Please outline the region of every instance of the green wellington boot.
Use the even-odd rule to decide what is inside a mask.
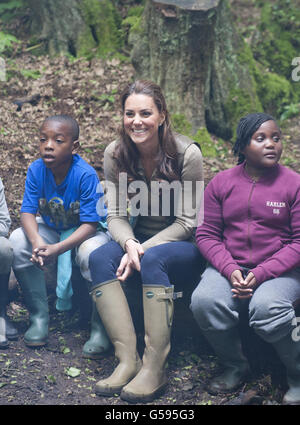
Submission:
[[[203,332],[203,334],[207,339],[224,367],[223,373],[212,379],[208,386],[207,390],[212,394],[224,393],[233,391],[240,387],[244,383],[249,371],[249,365],[242,351],[240,338],[237,327],[228,330],[220,331]]]
[[[136,345],[136,335],[129,308],[124,292],[119,281],[116,279],[101,284],[94,288],[91,292],[99,314],[110,339],[115,349],[115,355],[118,359],[119,363],[113,373],[107,378],[97,382],[95,390],[97,395],[111,396],[109,395],[119,394],[122,389],[138,372],[141,366],[141,361],[137,352]]]
[[[83,351],[83,358],[98,359],[104,356],[108,351],[112,347],[108,336],[97,310],[95,303],[93,302],[92,308],[91,323],[91,331],[89,340],[84,344]]]
[[[8,340],[16,340],[18,337],[18,333],[16,329],[11,321],[8,317],[6,312],[8,301],[8,290],[9,278],[10,274],[0,274],[0,318],[1,322],[0,327],[0,348],[8,348]]]
[[[45,345],[47,341],[48,335],[49,311],[45,278],[43,271],[34,266],[33,266],[22,269],[13,271],[22,289],[24,300],[29,312],[30,322],[30,326],[24,336],[24,341],[26,345],[36,347]]]
[[[289,389],[286,393],[283,398],[282,404],[289,405],[300,405],[300,341],[294,341],[291,335],[289,334],[277,342],[272,344],[277,352],[281,360],[286,368],[287,374],[287,380]]]
[[[121,398],[132,403],[145,403],[150,402],[159,396],[164,390],[168,382],[165,369],[167,359],[170,349],[170,339],[173,316],[174,306],[173,300],[174,296],[173,287],[155,286],[149,286],[143,285],[143,300],[145,333],[145,349],[142,361],[142,368],[133,380],[130,381],[123,389],[121,393]]]

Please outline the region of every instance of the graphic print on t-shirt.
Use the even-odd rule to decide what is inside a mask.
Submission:
[[[44,198],[39,198],[39,210],[41,215],[50,217],[50,221],[54,223],[56,227],[68,228],[79,225],[79,221],[80,201],[71,202],[68,210],[65,210],[63,200],[58,197],[54,197],[48,201]]]

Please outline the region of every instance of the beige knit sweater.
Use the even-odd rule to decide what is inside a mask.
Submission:
[[[175,138],[179,164],[181,169],[181,177],[178,188],[180,195],[169,202],[170,206],[168,211],[162,211],[162,196],[155,196],[153,187],[158,181],[156,170],[152,174],[151,181],[147,181],[142,165],[139,162],[138,171],[140,178],[138,186],[142,185],[142,190],[135,193],[132,189],[132,183],[123,184],[126,179],[126,174],[119,175],[119,171],[113,155],[117,141],[110,143],[107,147],[104,154],[104,166],[105,182],[103,182],[108,210],[108,229],[114,239],[125,251],[125,244],[128,239],[137,240],[135,234],[142,234],[149,237],[142,245],[145,251],[151,247],[168,242],[186,240],[190,240],[197,225],[195,218],[195,209],[200,210],[201,194],[196,192],[203,191],[203,174],[202,155],[200,150],[190,138],[176,134]],[[133,219],[135,223],[133,227],[128,216],[127,204],[125,198],[129,198],[133,201],[140,200],[139,204],[146,205],[141,213]],[[198,203],[196,207],[190,203],[191,197]],[[168,210],[168,195],[165,199]],[[182,207],[182,199],[187,200]],[[180,199],[180,207],[178,204]]]

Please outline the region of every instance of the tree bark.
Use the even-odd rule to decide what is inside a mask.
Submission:
[[[163,89],[171,112],[175,114],[183,114],[192,123],[194,132],[200,127],[206,126],[208,130],[217,135],[226,139],[232,137],[234,128],[238,119],[245,112],[262,109],[256,95],[255,84],[247,66],[240,59],[239,55],[243,53],[244,46],[242,40],[237,34],[232,24],[230,10],[225,0],[148,0],[145,7],[139,34],[133,34],[130,40],[133,46],[131,58],[138,78],[146,78],[157,82]]]
[[[74,56],[91,55],[93,49],[95,53],[102,53],[112,52],[118,49],[120,42],[117,26],[115,10],[113,4],[108,0],[26,0],[31,13],[31,31],[37,41],[43,43],[45,51],[53,55],[60,53],[64,54],[68,52]]]
[[[66,0],[62,2],[57,0],[27,0],[27,2],[31,12],[31,18],[32,22],[31,27],[32,34],[36,35],[37,40],[44,43],[45,50],[51,54],[67,52],[76,55],[76,44],[79,33],[85,25],[85,24],[78,8],[77,0]]]

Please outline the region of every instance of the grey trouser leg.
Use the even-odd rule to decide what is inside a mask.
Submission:
[[[193,313],[195,319],[202,331],[219,331],[228,330],[238,325],[239,319],[239,313],[245,306],[244,300],[239,300],[232,297],[231,286],[230,282],[215,269],[209,265],[205,270],[203,274],[200,282],[192,294],[190,307]]]
[[[32,266],[30,259],[32,254],[32,246],[22,228],[19,228],[13,231],[9,239],[13,248],[14,256],[13,268],[16,270],[20,270]],[[82,275],[86,280],[91,280],[88,266],[89,262],[88,261],[90,253],[97,248],[111,239],[110,233],[97,232],[96,235],[83,242],[79,247],[75,249],[76,256],[75,260],[79,267]],[[58,243],[60,239],[60,233],[46,225],[40,217],[37,217],[38,229],[40,235],[47,244],[51,244]]]
[[[81,244],[76,250],[76,255],[75,260],[76,264],[80,267],[80,271],[85,280],[92,281],[92,280],[89,268],[89,257],[91,253],[96,249],[110,241],[112,239],[108,231],[107,233],[101,232],[97,232],[96,235],[88,239]]]
[[[255,290],[253,296],[249,300],[241,300],[232,298],[231,285],[229,281],[210,265],[203,273],[201,281],[193,292],[190,306],[194,316],[199,326],[203,331],[226,330],[232,328],[238,324],[239,314],[243,309],[249,307],[249,324],[258,335],[267,342],[273,343],[284,337],[294,329],[293,319],[295,319],[294,303],[300,298],[300,270],[296,269],[279,277],[264,282]]]
[[[13,262],[13,250],[11,244],[8,239],[4,237],[0,237],[0,274],[8,274],[10,273]]]
[[[19,270],[30,267],[33,265],[30,259],[32,255],[32,246],[25,233],[21,227],[13,231],[9,239],[12,245],[14,253],[14,259],[13,266],[14,270]],[[45,243],[49,244],[53,244],[59,242],[59,233],[45,224],[41,218],[37,217],[38,229],[40,236],[44,239]]]
[[[259,336],[267,342],[272,343],[276,342],[288,335],[296,327],[292,323],[295,316],[294,304],[300,297],[300,270],[296,269],[276,278],[266,281],[257,288],[254,293],[249,305],[249,321],[250,325]]]

